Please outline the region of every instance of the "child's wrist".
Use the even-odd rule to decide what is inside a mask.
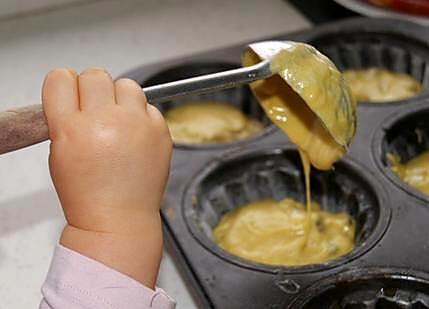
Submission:
[[[60,241],[61,245],[104,264],[142,283],[150,288],[154,288],[162,252],[162,234],[160,218],[159,214],[150,218],[146,217],[144,221],[137,224],[129,221],[128,223],[134,223],[127,226],[122,224],[121,220],[117,220],[117,227],[103,226],[109,230],[100,231],[84,229],[70,225],[66,225],[61,236]]]
[[[124,209],[124,207],[101,207],[93,205],[82,207],[79,212],[75,212],[72,207],[64,207],[66,219],[69,225],[79,229],[91,232],[110,233],[120,235],[135,234],[149,226],[153,225],[153,222],[158,222],[160,219],[159,211],[152,211],[150,207],[132,208]],[[86,212],[84,216],[80,215],[83,211]],[[67,210],[72,209],[72,214]]]

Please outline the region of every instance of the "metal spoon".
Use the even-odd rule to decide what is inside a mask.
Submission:
[[[278,74],[303,100],[317,116],[330,134],[338,144],[346,148],[355,132],[356,124],[356,104],[340,73],[332,62],[313,47],[306,44],[288,41],[268,41],[250,44],[243,54],[243,60],[252,53],[259,58],[255,60],[251,55],[249,66],[242,68],[211,74],[186,79],[144,88],[145,93],[149,103],[160,103],[191,94],[205,93],[234,87],[270,77],[274,74]],[[0,154],[19,149],[48,139],[48,129],[42,106],[38,104],[0,113]],[[320,108],[320,102],[313,98],[313,92],[306,91],[310,85],[316,93],[321,93],[332,99],[329,108]],[[323,74],[330,71],[331,75]],[[335,78],[325,78],[330,76]]]
[[[229,88],[232,88],[258,80],[266,78],[274,74],[271,70],[270,65],[270,61],[266,60],[252,66],[225,71],[181,80],[143,88],[143,90],[149,103],[162,103],[176,98],[193,94],[198,94],[211,92]]]

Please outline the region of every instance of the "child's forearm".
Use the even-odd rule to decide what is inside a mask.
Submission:
[[[159,214],[155,214],[151,217],[145,216],[137,226],[130,225],[126,231],[122,232],[97,232],[84,230],[68,225],[64,228],[60,242],[63,246],[80,253],[104,264],[140,282],[149,288],[154,289],[162,252],[162,234],[160,218]]]

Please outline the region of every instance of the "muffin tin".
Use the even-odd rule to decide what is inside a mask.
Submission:
[[[392,20],[358,18],[330,24],[298,33],[283,35],[266,39],[303,41],[314,45],[333,58],[340,68],[354,68],[377,65],[396,71],[407,72],[422,81],[425,89],[421,95],[402,101],[379,104],[358,104],[358,130],[346,156],[329,173],[311,169],[312,198],[331,211],[348,211],[358,224],[355,249],[345,256],[320,264],[290,267],[265,265],[248,261],[232,255],[216,246],[210,232],[222,214],[245,203],[268,197],[279,199],[287,196],[304,201],[304,185],[300,160],[296,150],[283,133],[268,122],[246,86],[159,105],[161,111],[186,101],[204,100],[219,100],[229,102],[266,123],[266,129],[254,137],[231,143],[212,145],[175,144],[170,176],[161,210],[167,244],[196,296],[202,308],[429,308],[429,198],[404,184],[391,172],[385,158],[386,151],[396,153],[404,160],[428,148],[429,114],[429,30],[407,22]],[[239,66],[239,59],[245,43],[214,51],[138,68],[124,75],[136,80],[143,86],[150,85]],[[413,137],[416,128],[423,132],[419,138]]]
[[[255,151],[242,152],[211,162],[192,182],[185,193],[183,207],[183,212],[187,224],[193,236],[204,246],[215,254],[227,261],[245,267],[266,272],[277,273],[278,267],[254,263],[234,256],[219,248],[212,239],[212,230],[222,215],[238,206],[263,199],[272,198],[278,200],[289,197],[299,201],[305,204],[305,189],[300,157],[297,151],[292,147],[285,147],[279,144],[278,147],[269,147]],[[378,184],[372,183],[371,179],[366,179],[354,162],[345,160],[335,165],[335,171],[323,172],[315,170],[311,172],[312,200],[320,204],[321,209],[333,212],[347,212],[353,217],[356,223],[356,230],[355,249],[346,256],[321,264],[308,265],[297,267],[288,267],[292,271],[311,271],[332,267],[363,253],[371,247],[383,233],[387,225],[389,216],[389,209],[380,207],[386,197],[375,193]]]

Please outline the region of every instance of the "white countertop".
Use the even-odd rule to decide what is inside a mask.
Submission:
[[[90,66],[103,66],[116,76],[138,65],[228,45],[238,42],[297,30],[309,27],[309,23],[284,0],[244,0],[240,1],[220,0],[124,0],[95,2],[34,15],[0,21],[0,110],[39,102],[41,83],[46,72],[55,67],[66,66],[80,71]],[[54,246],[64,222],[50,179],[47,166],[48,142],[0,157],[0,308],[36,308],[40,300],[40,287],[47,271]],[[178,301],[178,308],[195,308],[194,304],[169,255],[165,252],[159,277],[159,285]]]

